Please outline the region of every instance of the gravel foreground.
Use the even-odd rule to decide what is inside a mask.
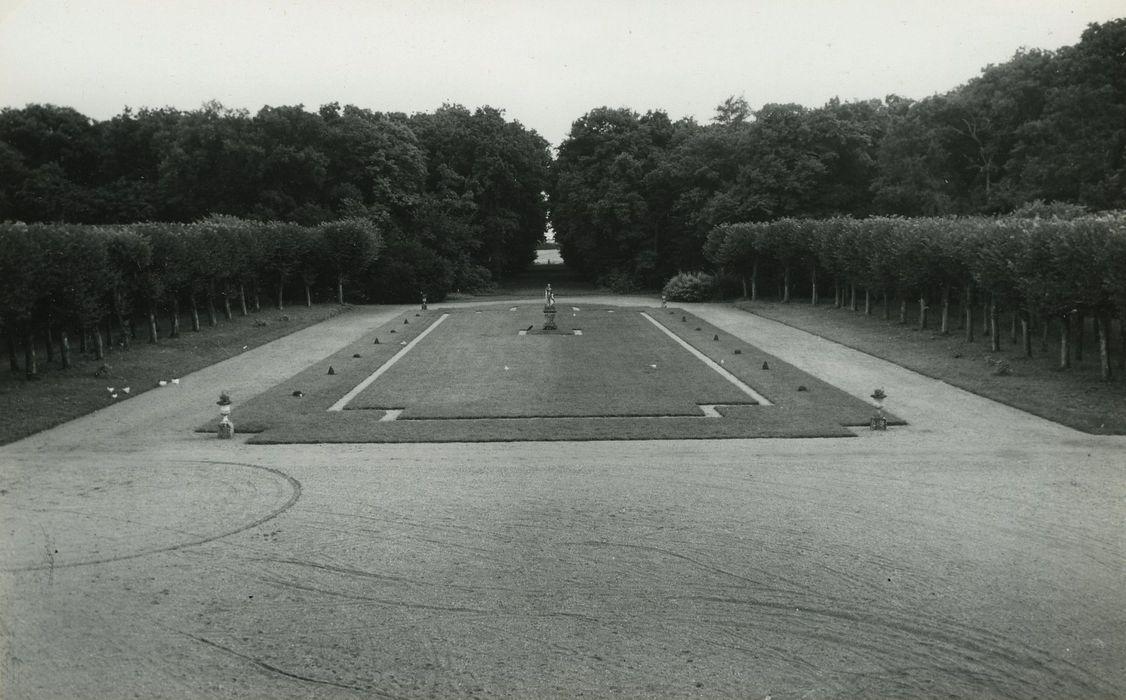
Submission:
[[[0,645],[0,698],[557,697],[1126,697],[1126,484],[1122,475],[1126,438],[1089,436],[978,397],[792,328],[721,305],[700,304],[692,313],[860,398],[884,387],[890,409],[911,425],[852,438],[560,443],[254,446],[192,431],[213,416],[219,390],[229,390],[237,406],[409,308],[360,308],[96,413],[0,449]],[[603,303],[652,306],[652,300],[612,297]]]

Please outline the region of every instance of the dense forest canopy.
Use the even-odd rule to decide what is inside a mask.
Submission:
[[[727,98],[706,125],[690,119],[673,120],[659,108],[642,114],[626,108],[598,107],[577,118],[554,158],[545,139],[489,106],[472,111],[455,104],[413,116],[329,103],[312,112],[299,105],[264,107],[255,114],[210,103],[197,110],[129,109],[108,121],[95,121],[66,106],[36,105],[0,110],[0,221],[118,224],[152,221],[193,223],[213,214],[313,227],[342,218],[367,218],[378,227],[383,246],[365,285],[368,300],[413,299],[423,287],[439,292],[484,286],[527,265],[544,233],[548,215],[567,263],[615,288],[659,285],[678,270],[704,266],[704,241],[717,225],[786,218],[977,215],[1006,214],[1032,201],[1065,202],[1097,212],[1126,206],[1126,19],[1090,25],[1078,44],[1055,51],[1025,50],[947,93],[916,101],[895,96],[856,102],[832,100],[816,109],[792,104],[766,104],[756,110],[742,97]]]
[[[641,114],[629,109],[596,108],[575,121],[555,160],[551,193],[551,218],[564,258],[590,275],[612,284],[657,285],[678,270],[703,266],[703,242],[709,231],[724,223],[767,221],[785,217],[987,215],[1008,213],[1032,201],[1072,203],[1096,211],[1126,207],[1126,27],[1125,19],[1090,25],[1077,45],[1055,51],[1021,50],[1006,64],[987,66],[979,76],[946,93],[916,101],[892,95],[882,99],[843,103],[835,99],[816,109],[790,104],[768,104],[754,111],[744,98],[731,97],[719,105],[711,122],[673,121],[660,109]]]
[[[341,218],[365,217],[377,223],[387,244],[375,270],[409,272],[406,279],[374,281],[376,296],[386,300],[415,298],[422,287],[439,291],[488,283],[527,266],[546,227],[545,192],[551,156],[546,140],[488,106],[471,111],[459,105],[445,105],[432,113],[408,115],[375,112],[355,106],[325,105],[313,113],[299,106],[263,107],[256,115],[210,103],[197,110],[152,109],[128,110],[108,121],[96,122],[67,107],[36,105],[0,111],[0,220],[85,224],[127,224],[146,221],[193,222],[214,214],[261,221],[283,221],[310,227]]]

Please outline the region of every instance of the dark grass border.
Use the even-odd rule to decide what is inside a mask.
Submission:
[[[161,336],[158,343],[150,344],[142,338],[134,339],[128,349],[108,345],[105,359],[96,361],[91,353],[82,353],[76,348],[72,350],[72,367],[64,370],[56,364],[46,362],[44,349],[40,347],[40,377],[38,381],[27,381],[22,374],[4,372],[0,377],[0,445],[8,444],[158,388],[158,382],[185,376],[349,311],[353,308],[332,303],[289,307],[282,311],[264,307],[245,316],[235,314],[230,320],[220,317],[215,327],[204,325],[198,333],[184,327],[179,338],[166,337],[167,319],[161,316]],[[119,392],[116,400],[107,387],[130,387],[130,393]]]
[[[1022,368],[1029,363],[1053,362],[1051,351],[1031,360],[1010,351],[1013,347],[1005,340],[1003,351],[995,353],[988,351],[988,336],[982,337],[978,328],[978,343],[966,343],[961,337],[961,329],[943,337],[932,329],[920,331],[915,327],[826,305],[811,307],[819,312],[841,313],[839,324],[847,326],[862,338],[849,338],[815,321],[805,322],[791,318],[779,302],[732,302],[733,308],[770,320],[898,365],[926,377],[937,380],[981,397],[1091,435],[1126,435],[1126,410],[1122,409],[1122,397],[1113,393],[1124,384],[1120,375],[1111,383],[1101,382],[1077,369],[1056,387],[1046,387],[1034,376],[1024,374]],[[981,362],[979,371],[945,372],[910,355],[929,353],[937,363],[946,362],[952,348],[958,348],[952,359],[969,362],[975,357],[1009,361],[1014,374],[1008,376],[994,376],[991,366]],[[1001,382],[1020,385],[1020,391],[995,391],[994,384]],[[890,339],[885,335],[881,344],[872,338],[876,333],[893,334]],[[1104,394],[1101,400],[1092,402],[1090,396],[1094,393]],[[895,352],[896,345],[912,346],[903,352]],[[1088,405],[1068,407],[1084,400]],[[1040,372],[1059,372],[1052,369]],[[1038,395],[1044,400],[1033,400]]]

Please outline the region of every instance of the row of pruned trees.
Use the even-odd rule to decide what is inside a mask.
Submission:
[[[127,346],[142,324],[151,344],[161,337],[158,320],[168,319],[164,337],[178,337],[185,315],[193,332],[201,329],[201,314],[209,326],[217,325],[219,312],[229,320],[237,310],[242,316],[260,308],[263,297],[282,310],[287,290],[302,290],[302,302],[312,305],[313,289],[333,288],[336,302],[344,304],[344,288],[371,267],[384,244],[378,225],[366,218],[343,219],[309,227],[290,223],[249,221],[218,215],[193,224],[152,223],[115,226],[0,224],[0,333],[4,338],[12,371],[20,371],[19,345],[25,355],[22,369],[30,378],[38,375],[37,348],[45,348],[51,361],[57,352],[63,368],[71,366],[71,339],[77,336],[82,350],[102,360],[108,342],[116,330],[116,345]]]
[[[723,273],[740,281],[745,296],[756,300],[765,269],[778,281],[781,301],[788,302],[797,279],[809,284],[809,298],[815,305],[831,284],[834,306],[872,313],[874,303],[882,302],[885,319],[897,305],[900,322],[907,322],[908,304],[917,304],[919,329],[926,329],[936,308],[938,331],[950,333],[954,303],[959,307],[967,342],[974,341],[976,308],[994,351],[1000,349],[1000,312],[1011,312],[1025,355],[1032,356],[1032,327],[1039,325],[1046,340],[1049,323],[1060,324],[1060,367],[1070,367],[1072,328],[1083,329],[1085,317],[1095,319],[1103,378],[1110,378],[1111,319],[1126,320],[1126,214],[1117,212],[1066,219],[1030,216],[948,218],[782,219],[770,222],[729,224],[713,228],[704,247],[705,257]],[[1126,335],[1123,331],[1119,367],[1126,358]]]
[[[195,222],[214,213],[261,221],[286,221],[311,226],[354,216],[377,220],[387,242],[376,296],[385,301],[414,301],[420,288],[442,291],[478,289],[518,273],[535,259],[535,247],[544,237],[551,152],[547,140],[497,110],[448,104],[426,114],[381,113],[351,105],[327,104],[312,112],[299,105],[265,107],[253,114],[211,102],[197,110],[153,109],[129,110],[107,121],[96,121],[68,107],[40,104],[0,109],[0,221],[113,225],[152,221]]]

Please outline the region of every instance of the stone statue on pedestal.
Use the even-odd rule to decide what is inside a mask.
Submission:
[[[550,284],[548,284],[545,290],[545,303],[544,308],[545,322],[542,330],[557,330],[557,326],[555,322],[556,311],[555,304],[555,297]]]

